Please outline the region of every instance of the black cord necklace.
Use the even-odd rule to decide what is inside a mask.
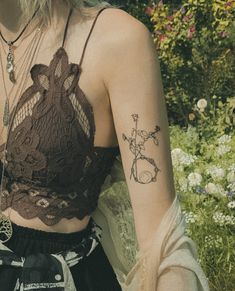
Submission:
[[[14,63],[14,55],[13,46],[16,41],[21,37],[28,26],[29,24],[35,16],[39,8],[37,8],[34,13],[30,20],[27,22],[23,29],[20,33],[16,38],[16,39],[11,41],[7,41],[0,30],[0,35],[2,39],[8,46],[7,62],[6,69],[9,75],[9,78],[12,83],[14,83],[16,82],[15,78]]]

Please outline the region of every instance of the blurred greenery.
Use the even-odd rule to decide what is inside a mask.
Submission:
[[[145,12],[146,8],[150,6],[151,5],[153,1],[147,0],[125,0],[127,1],[121,0],[110,0],[112,1],[107,1],[113,4],[117,4],[121,6],[120,8],[126,11],[138,19],[146,25],[150,31],[153,29],[153,26],[149,17]]]
[[[234,277],[235,257],[235,242],[234,238],[235,232],[235,152],[235,135],[222,135],[218,133],[206,139],[200,138],[201,134],[201,127],[188,126],[186,130],[176,124],[170,127],[170,134],[172,151],[171,151],[174,173],[175,188],[180,198],[181,207],[186,219],[186,234],[193,239],[197,246],[199,262],[209,281],[210,291],[234,291],[235,275]]]
[[[211,127],[218,119],[218,109],[229,103],[230,105],[234,103],[231,99],[235,98],[235,60],[234,56],[235,46],[235,1],[217,0],[192,0],[170,1],[126,0],[128,1],[112,1],[122,5],[122,8],[145,24],[149,29],[153,36],[156,46],[156,51],[160,60],[169,120],[170,124],[178,124],[185,126],[199,121],[203,117],[197,112],[196,103],[201,99],[206,99],[207,103],[207,109],[210,113],[207,120],[211,122]],[[233,105],[228,110],[232,115],[224,117],[225,132],[229,131],[234,124],[234,109]],[[196,117],[192,120],[192,113]],[[224,118],[220,115],[220,119]]]
[[[177,8],[165,4],[161,1],[152,8],[150,15],[152,23],[154,27],[154,37],[161,64],[166,98],[168,106],[170,121],[184,125],[188,123],[188,113],[193,110],[193,106],[200,98],[206,98],[209,109],[213,109],[217,100],[217,107],[220,102],[226,103],[227,99],[235,96],[235,63],[234,52],[235,44],[234,40],[235,18],[235,2],[211,0],[185,0],[182,5]],[[213,101],[213,95],[217,97]]]

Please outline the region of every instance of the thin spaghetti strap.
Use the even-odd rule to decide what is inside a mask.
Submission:
[[[71,8],[68,15],[66,25],[64,31],[62,45],[63,48],[64,46],[64,45],[67,33],[69,22],[73,9]]]
[[[107,8],[108,7],[103,7],[105,8],[100,9],[97,14],[93,22],[87,38],[85,42],[84,48],[83,49],[81,58],[79,64],[79,66],[81,66],[84,56],[85,52],[88,42],[89,39],[94,27],[99,15],[100,15],[101,12]]]

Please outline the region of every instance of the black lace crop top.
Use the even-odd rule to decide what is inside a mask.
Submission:
[[[5,175],[3,181],[3,189],[1,210],[11,207],[26,219],[37,217],[47,225],[53,225],[57,223],[63,218],[76,218],[81,219],[93,212],[96,208],[101,187],[116,157],[120,152],[119,147],[106,147],[94,146],[95,123],[92,107],[78,83],[81,72],[81,64],[69,63],[67,54],[63,44],[55,53],[49,65],[35,64],[30,71],[33,83],[22,95],[14,110],[15,114],[10,116],[10,127],[7,144]],[[97,14],[87,39],[86,44],[99,13],[106,8],[102,8]],[[62,44],[65,40],[66,28]],[[0,171],[2,172],[2,162]]]

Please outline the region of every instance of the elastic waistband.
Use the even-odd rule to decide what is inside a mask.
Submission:
[[[14,235],[18,236],[16,237],[30,237],[30,239],[44,240],[48,240],[72,242],[76,241],[77,242],[81,241],[83,238],[89,236],[94,226],[97,225],[92,217],[90,217],[90,219],[86,228],[79,231],[69,233],[51,232],[41,230],[27,227],[18,225],[13,222],[12,221],[13,235]]]
[[[26,274],[30,265],[31,273],[33,273],[35,268],[36,273],[45,271],[45,264],[47,267],[47,269],[52,271],[54,270],[64,272],[66,263],[69,268],[79,263],[85,256],[89,256],[94,250],[97,246],[101,244],[101,240],[102,228],[91,218],[86,229],[73,233],[66,234],[46,232],[40,230],[23,227],[13,223],[13,231],[17,232],[15,238],[17,241],[17,234],[24,235],[29,235],[40,236],[43,238],[47,237],[51,239],[52,235],[55,239],[58,236],[67,236],[71,239],[76,239],[77,236],[83,235],[82,239],[79,241],[75,240],[73,245],[65,249],[49,251],[39,250],[35,250],[31,253],[26,253],[22,255],[17,252],[9,246],[7,246],[0,242],[0,266],[5,265],[26,268],[27,271],[21,271]],[[59,278],[66,278],[61,273]],[[89,233],[89,235],[85,236],[85,238],[83,233]],[[63,265],[58,267],[58,266],[59,263]],[[33,241],[34,245],[38,242],[34,242]],[[47,242],[39,242],[42,243],[49,243]],[[19,245],[20,249],[23,246]],[[25,278],[29,279],[27,276]],[[37,278],[41,278],[40,276]]]

